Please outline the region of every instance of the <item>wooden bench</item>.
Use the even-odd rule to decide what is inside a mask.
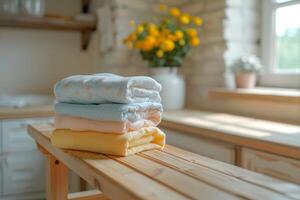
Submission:
[[[287,199],[291,200],[300,199],[300,186],[285,182],[217,161],[167,145],[162,151],[154,150],[127,157],[118,157],[86,152],[70,150],[64,150],[54,147],[50,142],[49,137],[54,129],[53,125],[47,124],[29,125],[28,132],[37,143],[40,149],[48,157],[47,166],[47,200],[57,200],[74,199],[78,200],[107,199],[124,200],[147,199],[151,200],[200,199],[218,200],[231,199]],[[68,187],[67,174],[69,168],[90,184],[96,187],[98,190],[68,195]]]

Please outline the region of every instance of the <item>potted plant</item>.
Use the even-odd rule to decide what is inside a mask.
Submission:
[[[259,58],[253,55],[246,55],[244,56],[243,56],[239,59],[235,61],[231,67],[232,70],[235,75],[235,79],[236,87],[239,88],[254,88],[256,85],[257,74],[261,71],[262,66]]]
[[[153,77],[162,84],[163,88],[161,93],[163,106],[167,109],[179,109],[184,106],[185,90],[185,84],[183,78],[177,74],[177,69],[181,66],[184,59],[192,48],[200,45],[199,32],[196,27],[200,27],[202,24],[202,19],[196,16],[192,16],[186,13],[182,13],[181,10],[175,7],[169,8],[165,5],[160,5],[161,15],[159,19],[149,22],[145,22],[135,25],[134,21],[130,22],[133,27],[133,30],[123,41],[129,48],[138,50],[143,59],[148,62],[150,67],[152,68]]]

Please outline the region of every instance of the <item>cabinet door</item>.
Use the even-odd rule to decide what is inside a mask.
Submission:
[[[264,152],[253,150],[254,149],[243,148],[242,151],[242,167],[247,169],[278,178],[284,180],[300,184],[300,160],[296,160],[277,155],[272,154]]]
[[[45,191],[45,161],[42,155],[36,150],[31,151],[10,153],[4,160],[3,169],[3,194],[5,195],[12,194],[25,193],[37,191]]]
[[[45,161],[43,157],[36,148],[36,145],[33,139],[28,135],[27,130],[27,125],[34,123],[47,123],[52,121],[52,118],[34,118],[32,119],[25,119],[3,120],[2,123],[2,141],[1,141],[3,161],[1,173],[2,173],[2,187],[4,195],[15,194],[21,194],[19,195],[36,191],[39,192],[45,190]]]
[[[33,139],[28,135],[27,130],[27,126],[28,124],[37,123],[46,123],[51,121],[51,118],[37,118],[35,119],[28,119],[8,120],[4,120],[2,126],[2,140],[3,152],[8,153],[13,152],[26,151],[30,151],[34,149],[36,149],[36,145]]]
[[[235,164],[235,150],[233,146],[228,144],[217,141],[204,138],[190,134],[181,132],[179,132],[167,129],[161,128],[165,133],[166,135],[166,140],[167,144],[170,144],[187,150],[213,159],[225,162],[231,164]]]

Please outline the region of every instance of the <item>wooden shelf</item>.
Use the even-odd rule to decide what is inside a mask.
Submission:
[[[240,89],[230,90],[222,88],[220,88],[214,89],[209,92],[209,96],[213,98],[225,99],[233,99],[246,100],[265,101],[274,102],[299,104],[300,102],[300,91],[295,89],[286,89],[274,88],[270,88],[256,87],[258,88],[248,89]]]
[[[82,36],[81,39],[81,45],[83,50],[87,49],[90,38],[91,33],[95,30],[96,30],[96,23],[94,22],[88,22],[78,21],[70,19],[66,19],[46,18],[31,17],[11,16],[0,16],[0,27],[20,28],[37,29],[53,30],[70,31],[76,31],[80,32]]]

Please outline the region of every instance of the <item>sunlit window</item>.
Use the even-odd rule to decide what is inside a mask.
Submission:
[[[295,5],[290,5],[277,8],[275,12],[275,50],[276,48],[275,55],[275,71],[280,73],[281,72],[291,72],[300,73],[300,4],[293,4]],[[278,2],[283,2],[282,0]]]
[[[261,18],[262,38],[262,59],[264,67],[264,71],[259,79],[259,85],[267,87],[296,88],[300,90],[300,0],[261,0],[263,6]]]

